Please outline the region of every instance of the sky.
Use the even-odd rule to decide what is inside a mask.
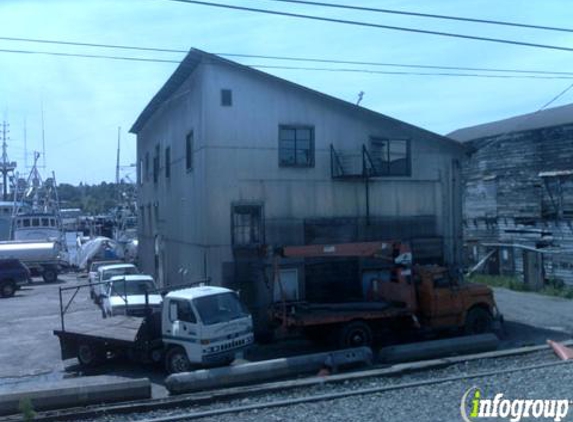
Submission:
[[[573,71],[573,51],[561,51],[298,19],[223,9],[166,0],[0,0],[0,37],[52,40],[187,50],[194,47],[213,53],[225,53],[334,59],[338,60],[483,68],[561,71]],[[116,152],[119,127],[121,142],[121,177],[135,179],[135,136],[128,132],[138,115],[175,69],[176,63],[139,62],[0,52],[0,120],[9,123],[8,153],[10,160],[17,161],[19,174],[28,174],[34,151],[41,151],[44,139],[46,155],[39,160],[46,176],[54,170],[58,183],[95,183],[115,181]],[[398,75],[282,69],[264,69],[270,73],[351,102],[356,102],[359,92],[364,92],[362,106],[443,135],[460,128],[536,111],[573,83],[573,79],[544,79],[452,77],[433,75]],[[504,0],[475,0],[463,2],[450,0],[399,1],[383,0],[324,0],[333,3],[561,27],[573,27],[573,8],[568,0]],[[215,2],[437,31],[450,32],[560,46],[573,47],[573,33],[509,27],[283,3],[266,0],[210,0]],[[182,60],[184,53],[145,52],[0,40],[0,50],[21,50]],[[359,65],[331,65],[246,58],[230,58],[243,64],[401,71],[407,69]],[[572,88],[550,106],[573,103]]]

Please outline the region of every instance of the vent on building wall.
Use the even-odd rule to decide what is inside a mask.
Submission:
[[[228,107],[232,106],[232,90],[228,89],[222,89],[221,92],[221,105],[224,106],[228,106]]]

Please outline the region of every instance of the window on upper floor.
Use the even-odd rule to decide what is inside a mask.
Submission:
[[[171,148],[169,147],[168,146],[165,150],[165,176],[167,179],[170,178],[171,168]]]
[[[228,107],[232,106],[232,90],[230,89],[221,89],[221,106],[225,106]]]
[[[398,139],[376,138],[374,137],[370,139],[370,155],[376,176],[410,176],[411,172],[410,141],[405,139]]]
[[[187,172],[189,172],[193,170],[193,162],[194,150],[193,152],[194,144],[194,135],[193,131],[191,131],[186,135],[185,156],[186,168]]]
[[[150,169],[150,159],[149,152],[146,152],[145,157],[145,182],[147,182],[149,181]]]
[[[255,246],[263,243],[263,210],[261,205],[234,205],[232,208],[232,242],[234,247],[249,246]]]
[[[279,165],[282,167],[314,167],[314,128],[309,126],[293,126],[281,125],[279,128]]]
[[[158,143],[155,148],[155,153],[153,159],[153,182],[156,183],[158,182],[160,165],[160,147]]]

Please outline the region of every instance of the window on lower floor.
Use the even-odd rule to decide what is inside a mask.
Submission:
[[[281,125],[279,128],[279,165],[283,167],[314,167],[314,128],[307,126],[291,126]]]
[[[146,228],[145,225],[145,221],[144,206],[140,206],[139,209],[139,221],[141,221],[141,232],[144,233],[145,233]]]
[[[376,176],[410,176],[410,148],[409,141],[404,139],[371,138],[370,143],[370,155]]]
[[[263,244],[263,211],[261,205],[234,205],[232,208],[232,242],[234,246],[251,246]]]

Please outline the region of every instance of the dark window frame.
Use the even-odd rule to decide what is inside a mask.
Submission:
[[[194,157],[194,131],[190,130],[187,134],[185,140],[186,144],[185,147],[185,156],[186,172],[192,172],[194,167],[193,165]]]
[[[150,157],[149,152],[146,152],[145,157],[145,169],[144,174],[145,172],[145,182],[149,182],[150,176]]]
[[[386,137],[370,136],[369,150],[370,156],[374,163],[374,169],[375,171],[374,176],[379,177],[411,177],[412,173],[411,159],[411,140],[408,138],[388,138]],[[392,163],[398,160],[391,161],[391,147],[392,143],[405,143],[406,150],[405,161],[405,169],[402,171],[397,171],[392,169]],[[377,167],[376,162],[377,158],[375,152],[374,154],[375,148],[372,146],[376,143],[386,143],[385,160],[380,160],[386,165]]]
[[[221,89],[220,94],[221,98],[221,102],[220,102],[222,107],[232,107],[233,103],[233,92],[231,89],[225,88],[227,89]]]
[[[144,169],[143,160],[144,159],[140,158],[138,164],[138,171],[137,176],[138,174],[138,184],[141,185],[143,184],[144,178]]]
[[[231,240],[234,248],[242,248],[257,247],[263,245],[265,236],[264,221],[264,208],[262,203],[236,203],[231,205]],[[242,239],[247,236],[249,239]],[[249,216],[246,218],[243,216]]]
[[[157,184],[159,179],[160,165],[160,145],[156,143],[155,149],[155,153],[153,159],[153,180],[154,184]]]
[[[278,138],[279,142],[278,149],[279,167],[308,168],[315,168],[315,127],[311,125],[286,125],[280,124],[279,129]],[[298,148],[296,143],[309,141],[308,158],[307,162],[298,162],[296,158],[300,155],[297,153],[305,148]],[[283,131],[288,131],[290,130],[294,131],[294,148],[285,148],[282,144],[291,140],[282,138]],[[310,133],[310,139],[297,139],[297,131],[308,130]],[[287,162],[284,158],[284,151],[294,151],[294,163]]]
[[[165,148],[165,178],[169,180],[171,173],[171,147],[169,146]]]

